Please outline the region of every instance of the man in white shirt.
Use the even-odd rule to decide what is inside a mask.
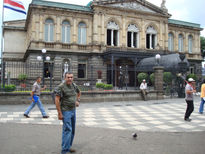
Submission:
[[[142,96],[145,102],[147,99],[147,92],[148,94],[147,89],[147,84],[145,79],[143,79],[143,81],[140,86],[140,91],[141,89]]]

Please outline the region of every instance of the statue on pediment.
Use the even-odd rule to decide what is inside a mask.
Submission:
[[[168,12],[168,10],[165,5],[166,1],[167,0],[162,0],[161,7],[162,10],[166,12]]]

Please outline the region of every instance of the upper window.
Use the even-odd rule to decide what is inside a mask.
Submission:
[[[136,26],[136,25],[131,24],[128,26],[127,39],[127,45],[128,47],[137,48],[139,43],[138,39],[139,35],[138,33],[139,31],[137,27]]]
[[[46,19],[45,24],[45,41],[47,42],[51,42],[55,40],[53,38],[55,37],[53,36],[54,34],[54,23],[52,19]]]
[[[114,46],[118,46],[119,42],[118,43],[119,39],[119,27],[115,22],[111,21],[112,22],[108,22],[107,29],[107,45]]]
[[[80,22],[78,26],[78,43],[81,44],[86,44],[86,24],[82,22]]]
[[[67,21],[63,21],[62,26],[62,42],[65,43],[70,43],[70,23]]]
[[[168,50],[170,51],[174,51],[174,38],[172,33],[169,33],[168,36]]]
[[[178,41],[178,48],[179,52],[183,52],[183,35],[181,34],[179,34]]]
[[[156,36],[157,34],[156,29],[155,31],[154,27],[150,26],[147,28],[146,35],[146,48],[149,49],[155,49],[157,42]]]
[[[191,53],[192,53],[193,45],[193,38],[190,34],[188,37],[188,52]]]

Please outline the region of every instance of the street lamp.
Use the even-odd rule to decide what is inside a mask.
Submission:
[[[157,54],[155,57],[157,65],[159,66],[159,63],[161,58],[160,54]]]
[[[44,86],[44,78],[45,72],[44,74],[45,66],[45,60],[48,61],[50,61],[50,57],[49,56],[45,56],[46,52],[46,49],[42,49],[41,52],[42,50],[42,56],[37,56],[37,60],[41,61],[42,60],[43,60],[43,64],[42,77],[42,83]],[[50,75],[50,77],[51,77],[51,76]]]

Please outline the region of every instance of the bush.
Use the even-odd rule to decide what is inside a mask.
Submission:
[[[150,80],[152,84],[153,86],[154,84],[154,79],[155,81],[154,74],[153,72],[150,76]]]
[[[168,85],[170,85],[172,82],[173,77],[171,72],[164,72],[163,77],[163,81]]]
[[[192,78],[196,81],[199,79],[197,78],[196,74],[190,74],[188,75],[187,75],[186,79],[189,80],[187,79]]]
[[[11,84],[9,85],[5,85],[5,89],[4,87],[5,92],[10,92],[15,91],[16,87],[16,85]],[[3,88],[3,85],[0,86]]]
[[[104,83],[96,83],[96,88],[104,88]]]
[[[96,88],[99,88],[107,90],[111,90],[113,87],[113,85],[111,84],[97,83],[96,84]]]
[[[143,79],[147,80],[148,76],[148,74],[146,73],[139,73],[137,76],[138,81],[140,84],[143,80]]]
[[[113,85],[111,84],[104,84],[104,89],[107,90],[111,90],[113,87]]]
[[[23,81],[25,81],[26,80],[28,76],[25,74],[20,74],[19,73],[18,80]]]

